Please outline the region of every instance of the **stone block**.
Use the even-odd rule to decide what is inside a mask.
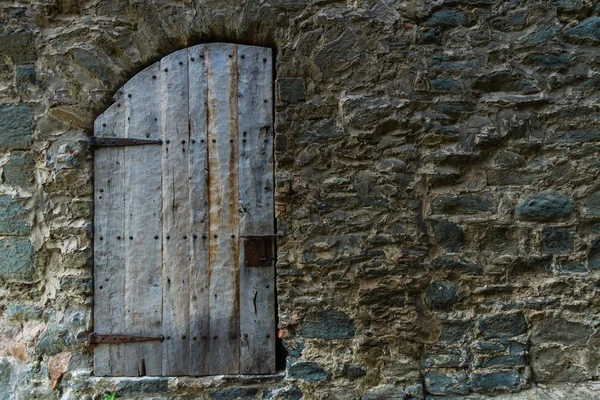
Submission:
[[[361,400],[403,400],[408,398],[408,395],[404,387],[389,384],[369,389],[363,396]]]
[[[588,272],[588,271],[584,263],[575,261],[566,261],[560,263],[560,273],[565,275],[569,274],[580,273],[584,273]]]
[[[519,313],[498,315],[495,315],[484,318],[479,318],[478,323],[479,329],[482,335],[485,339],[498,338],[508,338],[520,335],[526,332],[527,326],[523,313]]]
[[[26,88],[30,84],[35,84],[37,77],[36,72],[35,65],[17,65],[15,69],[15,82],[17,89],[22,90]]]
[[[523,61],[526,64],[540,69],[561,70],[565,70],[571,66],[571,55],[564,53],[531,53],[526,56]]]
[[[530,94],[538,92],[539,88],[535,84],[521,79],[509,71],[496,71],[491,73],[478,77],[473,81],[472,88],[477,91],[488,93],[493,92],[510,92],[524,94]]]
[[[548,192],[532,195],[527,197],[518,204],[516,210],[516,217],[523,220],[538,221],[552,221],[561,220],[569,217],[573,211],[573,204],[569,196],[557,193]]]
[[[307,317],[305,320],[300,331],[300,336],[310,338],[333,339],[349,339],[354,336],[355,328],[353,321],[347,314],[339,311],[326,311]]]
[[[443,282],[433,281],[428,287],[426,291],[426,300],[432,309],[446,309],[452,306],[457,300],[457,294],[460,287],[458,284],[449,282]]]
[[[543,229],[541,243],[543,254],[564,254],[573,251],[574,231],[569,227],[561,227],[548,227]]]
[[[34,36],[32,32],[26,31],[22,32],[11,33],[0,36],[0,53],[4,59],[4,57],[9,57],[14,64],[28,64],[35,63],[37,57],[37,53],[34,42]]]
[[[504,168],[511,168],[523,166],[526,162],[524,157],[516,153],[508,151],[500,151],[496,159],[496,163],[499,167]]]
[[[107,63],[108,57],[100,57],[99,54],[82,48],[75,48],[68,51],[75,63],[76,63],[96,77],[106,85],[111,85],[120,80],[120,76],[112,70]]]
[[[40,353],[45,354],[51,356],[55,355],[61,352],[66,346],[66,340],[68,335],[68,331],[66,329],[55,326],[49,326],[40,336],[36,346],[36,350]]]
[[[117,385],[116,390],[117,395],[120,396],[131,394],[151,394],[168,393],[168,382],[167,378],[153,377],[137,377],[134,379],[128,379],[120,381]]]
[[[295,143],[322,142],[342,138],[345,134],[344,130],[332,119],[322,119],[318,120],[313,120],[303,121],[293,125],[293,129],[299,132]],[[304,160],[298,160],[302,163]]]
[[[7,163],[2,168],[2,181],[6,184],[15,187],[24,187],[31,186],[33,180],[34,164],[31,152],[13,152],[11,155]]]
[[[468,352],[464,352],[461,348],[457,348],[453,349],[451,348],[441,353],[432,353],[428,352],[424,355],[423,366],[426,368],[463,368],[468,366],[470,362],[470,355]]]
[[[501,343],[500,343],[478,341],[473,344],[473,351],[479,354],[493,354],[497,353],[502,352],[506,349],[506,345]]]
[[[460,225],[448,220],[443,220],[439,221],[433,221],[432,225],[435,239],[443,248],[450,252],[457,252],[465,245],[465,239],[463,229]]]
[[[25,104],[20,104],[16,105],[6,105],[0,107],[0,150],[21,149],[26,149],[30,147],[32,140],[34,131],[33,116],[33,109]]]
[[[430,394],[439,395],[465,395],[469,393],[469,389],[468,374],[461,372],[454,373],[434,372],[429,371],[424,374],[425,384],[425,391]]]
[[[588,268],[593,269],[600,269],[600,239],[596,239],[592,242],[588,255]]]
[[[560,319],[553,319],[551,320],[544,320],[534,324],[530,338],[531,344],[552,343],[558,343],[564,345],[584,345],[593,333],[593,327],[579,322]]]
[[[552,132],[547,135],[546,142],[550,144],[555,143],[561,143],[576,144],[581,143],[596,142],[600,141],[600,129],[594,128],[590,128],[586,129],[581,129],[565,131],[558,131]]]
[[[513,367],[522,366],[525,364],[525,355],[501,355],[499,356],[485,357],[482,362],[476,365],[476,367],[493,368],[509,368]]]
[[[459,9],[451,8],[445,8],[438,11],[431,15],[425,23],[425,26],[434,26],[442,28],[449,28],[461,26],[469,26],[473,24],[473,22],[469,16],[463,11]]]
[[[575,40],[589,41],[594,42],[600,42],[600,16],[593,16],[582,21],[576,25],[572,27],[568,28],[564,30],[564,34],[567,38]]]
[[[488,170],[486,176],[487,184],[493,186],[524,186],[534,184],[545,178],[545,174],[537,172],[533,172],[520,170],[516,170],[512,168],[507,168],[505,169],[494,169]]]
[[[527,25],[527,21],[528,11],[524,9],[507,12],[505,15],[501,15],[492,19],[491,24],[495,29],[506,32],[511,31],[520,31],[524,29]]]
[[[288,378],[293,379],[300,380],[308,382],[317,382],[321,381],[328,380],[330,376],[329,373],[322,368],[315,362],[298,362],[291,365],[287,368]]]
[[[296,386],[286,386],[286,387],[274,389],[269,389],[264,392],[263,396],[263,400],[302,400],[303,394],[300,388]]]
[[[230,388],[216,389],[212,389],[206,390],[210,395],[210,400],[235,400],[256,399],[259,389],[251,387],[234,387]]]
[[[0,279],[8,281],[26,281],[31,279],[34,273],[34,253],[33,248],[28,238],[18,237],[10,237],[8,238],[0,239]]]
[[[471,214],[475,214],[481,212],[485,212],[492,211],[492,198],[488,195],[463,194],[461,195],[441,195],[434,198],[431,204],[432,214],[448,214],[452,215]]]
[[[22,235],[29,232],[29,228],[26,221],[27,217],[27,213],[24,207],[24,199],[16,198],[6,195],[0,195],[0,235]]]
[[[460,83],[454,79],[446,78],[441,78],[430,81],[431,90],[435,92],[445,93],[460,92],[462,88]]]
[[[441,342],[459,344],[469,340],[473,333],[474,325],[475,325],[472,321],[452,320],[446,320],[441,322],[441,334],[439,340]]]
[[[443,270],[450,271],[458,273],[463,273],[469,275],[481,275],[483,272],[483,268],[480,266],[467,261],[460,258],[452,257],[439,257],[431,261],[431,268],[435,270]]]
[[[515,371],[507,371],[505,372],[471,373],[471,386],[473,390],[477,392],[488,393],[507,391],[512,391],[520,389],[524,384],[519,374]]]
[[[30,306],[17,304],[18,305],[11,305],[7,306],[4,315],[10,320],[25,322],[31,320],[39,320],[42,316],[42,309],[38,307],[34,306]]]
[[[277,80],[277,84],[279,92],[279,100],[290,103],[297,103],[301,101],[305,100],[306,96],[305,88],[304,79],[300,78],[280,78]]]
[[[551,347],[533,347],[531,357],[531,365],[533,376],[536,382],[547,383],[568,382],[572,384],[585,381],[590,378],[588,373],[582,366],[577,364],[569,357],[569,353],[559,346]]]

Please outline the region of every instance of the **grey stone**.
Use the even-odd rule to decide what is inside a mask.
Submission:
[[[434,198],[431,204],[431,209],[434,214],[449,214],[453,215],[468,214],[491,211],[492,207],[492,200],[490,196],[486,195],[465,194],[461,195],[440,195]]]
[[[406,392],[404,387],[389,384],[383,386],[370,389],[364,394],[361,400],[403,400],[408,398],[408,394]]]
[[[565,36],[570,39],[580,40],[584,40],[595,42],[600,42],[600,17],[595,16],[585,20],[574,26],[566,29],[564,31]]]
[[[569,54],[561,53],[533,53],[526,56],[523,61],[526,64],[542,69],[560,70],[565,70],[571,66],[571,58]]]
[[[600,239],[596,239],[592,242],[588,255],[588,267],[591,269],[600,269]]]
[[[474,322],[470,321],[454,320],[446,320],[441,322],[441,334],[439,340],[440,342],[453,343],[460,343],[470,339],[473,333],[474,326]]]
[[[31,279],[34,273],[34,267],[33,263],[34,257],[34,253],[33,248],[28,238],[16,237],[0,239],[0,279],[8,281],[27,281]]]
[[[7,195],[0,195],[0,235],[22,235],[29,232],[29,227],[26,221],[27,217],[27,213],[24,207],[24,200],[19,198],[14,198]]]
[[[548,26],[543,26],[539,28],[535,31],[528,35],[519,42],[526,46],[537,46],[545,44],[551,41],[560,30],[560,27],[555,25]]]
[[[434,372],[429,371],[424,374],[425,390],[427,393],[437,395],[464,395],[469,393],[469,383],[467,374],[463,372],[452,373]]]
[[[486,176],[487,184],[493,186],[523,186],[535,184],[545,178],[545,174],[536,171],[534,172],[520,170],[516,170],[513,168],[508,168],[506,169],[493,169],[488,171]]]
[[[151,394],[168,393],[168,378],[152,377],[135,377],[137,378],[124,380],[119,382],[116,387],[116,394],[119,396],[130,394]]]
[[[479,318],[478,323],[479,329],[482,335],[485,339],[496,338],[507,338],[520,335],[526,332],[527,325],[523,314],[519,312],[520,313],[508,314],[502,314],[494,315],[484,318]]]
[[[302,400],[303,394],[300,388],[296,386],[288,386],[282,388],[265,390],[263,396],[263,400]]]
[[[458,252],[464,246],[465,242],[464,233],[462,227],[451,221],[447,220],[433,221],[432,224],[433,230],[436,241],[449,252]]]
[[[300,332],[300,336],[310,338],[333,339],[349,339],[353,337],[356,329],[352,320],[348,315],[342,312],[333,310],[334,311],[326,311],[307,317],[303,323]]]
[[[600,215],[600,190],[597,190],[587,196],[586,201],[586,214],[596,216]]]
[[[66,329],[55,326],[50,326],[41,334],[36,346],[36,350],[41,353],[51,356],[55,355],[61,352],[66,346],[66,340],[68,333]]]
[[[542,252],[545,254],[562,254],[571,252],[573,250],[574,232],[570,227],[558,226],[560,227],[548,227],[543,229],[542,234]]]
[[[441,78],[430,81],[430,84],[433,92],[460,92],[462,88],[460,83],[454,79],[446,78]]]
[[[458,284],[447,282],[443,282],[433,281],[428,287],[426,291],[426,300],[431,307],[435,309],[446,309],[452,306],[457,300],[457,294],[460,287]]]
[[[34,35],[28,31],[5,34],[0,36],[0,54],[2,58],[7,57],[11,58],[14,64],[27,64],[34,63],[37,58],[37,53],[34,42]]]
[[[0,107],[0,150],[15,149],[26,149],[30,147],[33,136],[34,129],[33,120],[33,109],[25,104],[20,104],[16,105],[6,105]]]
[[[519,374],[515,371],[506,371],[508,372],[471,373],[471,385],[474,391],[478,392],[489,393],[510,390],[517,390],[521,388],[524,383]]]
[[[480,365],[476,365],[479,367],[488,368],[509,368],[521,366],[525,365],[525,355],[501,355],[499,356],[485,357]]]
[[[15,69],[15,83],[18,89],[22,90],[26,88],[28,84],[35,84],[37,78],[35,65],[18,65]]]
[[[298,362],[291,365],[287,368],[288,378],[293,379],[300,380],[308,382],[317,382],[327,380],[329,379],[329,373],[327,372],[316,363],[314,362]]]
[[[594,128],[587,129],[583,129],[564,131],[557,131],[549,134],[546,140],[549,143],[569,143],[574,144],[600,141],[600,129]]]
[[[516,153],[508,151],[501,151],[496,159],[496,163],[499,167],[504,168],[510,168],[519,167],[524,165],[526,161],[524,157]]]
[[[6,307],[4,315],[10,320],[21,321],[23,322],[31,320],[37,320],[41,318],[42,314],[42,309],[38,307],[34,306],[18,305],[10,305]]]
[[[428,352],[424,354],[423,366],[426,368],[463,368],[468,366],[470,362],[470,355],[468,351],[466,352],[459,348],[454,349],[450,348],[441,353],[432,353]]]
[[[533,347],[531,357],[531,366],[533,376],[536,382],[547,383],[567,382],[574,383],[586,381],[589,377],[584,369],[570,360],[566,351],[559,347]]]
[[[226,400],[249,399],[256,399],[259,389],[251,387],[232,387],[234,388],[212,389],[206,390],[210,395],[211,400]]]
[[[118,74],[113,71],[107,63],[108,57],[101,58],[99,54],[82,48],[75,48],[68,51],[75,63],[76,63],[88,71],[99,79],[106,85],[110,85],[120,80]]]
[[[516,215],[519,219],[535,221],[552,221],[561,220],[569,217],[573,211],[573,204],[569,196],[557,193],[546,192],[529,196],[519,203],[516,210]]]
[[[2,168],[2,179],[5,184],[16,187],[24,187],[31,186],[33,179],[34,164],[31,152],[13,152],[11,155],[7,163]]]
[[[353,61],[359,57],[359,53],[356,47],[357,45],[357,37],[351,30],[347,30],[335,40],[329,42],[322,47],[317,53],[314,58],[314,62],[324,75],[329,78],[333,77],[332,75],[346,67]]]
[[[502,15],[494,18],[490,21],[493,27],[501,31],[519,31],[524,29],[527,25],[527,19],[528,13],[527,9],[521,9],[507,12],[506,15]]]
[[[300,78],[280,78],[277,80],[279,92],[279,99],[286,102],[291,103],[297,103],[301,101],[305,100],[306,96],[305,89],[304,79]]]
[[[438,11],[433,14],[425,23],[426,26],[434,26],[444,28],[450,28],[460,26],[467,26],[472,25],[472,22],[465,12],[459,9],[450,8],[446,8]]]
[[[318,120],[303,121],[293,127],[299,132],[296,143],[317,142],[322,142],[341,138],[345,136],[345,132],[334,120],[328,119],[322,119]]]
[[[506,345],[500,343],[486,342],[478,341],[473,344],[474,351],[480,354],[492,354],[502,352],[506,349]]]
[[[521,79],[509,71],[496,71],[476,78],[473,82],[472,88],[477,91],[486,92],[512,92],[524,94],[530,94],[538,92],[539,88],[535,84]]]
[[[530,338],[532,344],[549,343],[557,343],[565,345],[582,345],[589,339],[593,332],[593,328],[591,326],[578,322],[561,319],[554,319],[550,320],[544,320],[534,324]]]
[[[10,396],[10,394],[15,393],[11,384],[11,376],[13,371],[13,367],[6,357],[5,358],[0,359],[0,400],[12,400],[15,398]]]
[[[586,268],[584,263],[580,262],[572,261],[567,261],[565,262],[561,262],[560,265],[560,272],[561,274],[584,273],[588,272]]]

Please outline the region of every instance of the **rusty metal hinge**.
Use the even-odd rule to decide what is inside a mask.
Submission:
[[[149,139],[127,138],[105,137],[89,137],[89,145],[92,147],[110,147],[127,146],[131,146],[157,144],[159,145],[163,143],[161,139]]]
[[[274,234],[268,234],[266,235],[241,235],[241,237],[246,239],[244,243],[244,255],[245,265],[249,267],[256,266],[272,266],[273,258],[273,242],[272,238],[281,236]]]
[[[138,342],[154,341],[158,341],[163,342],[165,338],[162,334],[156,337],[136,336],[131,335],[111,334],[98,334],[93,332],[88,335],[88,345],[107,344],[116,344]]]

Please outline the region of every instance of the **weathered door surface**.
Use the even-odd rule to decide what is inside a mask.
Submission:
[[[116,102],[95,121],[95,142],[111,144],[110,138],[130,138],[112,147],[98,147],[95,151],[95,254],[94,329],[98,343],[94,349],[94,369],[97,376],[251,374],[273,373],[275,369],[275,304],[273,259],[266,261],[267,266],[245,266],[243,236],[274,234],[272,98],[272,62],[271,49],[222,43],[195,46],[173,53],[139,73],[119,91]],[[156,142],[139,145],[142,139]],[[150,338],[142,342],[138,337]]]

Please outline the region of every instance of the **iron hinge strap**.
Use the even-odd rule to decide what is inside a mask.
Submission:
[[[163,342],[165,338],[161,335],[155,337],[139,336],[130,335],[112,334],[100,334],[93,332],[88,335],[88,345],[109,344],[134,343],[135,342],[158,341]]]
[[[151,139],[129,138],[103,137],[89,137],[89,143],[91,147],[115,147],[124,146],[153,145],[162,145],[162,139]]]

